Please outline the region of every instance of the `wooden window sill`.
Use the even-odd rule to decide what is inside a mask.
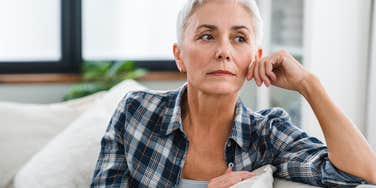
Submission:
[[[48,83],[76,83],[81,81],[81,76],[78,74],[0,74],[0,84],[25,84]],[[149,72],[145,75],[137,79],[139,81],[160,81],[167,80],[165,81],[180,80],[186,80],[186,76],[184,73],[174,72]]]

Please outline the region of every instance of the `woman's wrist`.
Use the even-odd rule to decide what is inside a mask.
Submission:
[[[319,79],[313,74],[309,72],[308,71],[306,78],[301,81],[298,87],[297,91],[302,95],[308,100],[313,92],[317,92],[322,86]]]

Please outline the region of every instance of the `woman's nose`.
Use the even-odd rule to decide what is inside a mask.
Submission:
[[[229,42],[222,42],[219,46],[216,53],[216,59],[219,61],[230,61],[231,58],[229,57],[231,56],[230,49],[230,44],[227,43]]]
[[[225,54],[221,55],[223,54],[220,55],[216,58],[221,61],[223,61],[225,58],[226,61],[230,61],[230,57]]]

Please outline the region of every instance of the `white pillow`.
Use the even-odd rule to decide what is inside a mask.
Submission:
[[[319,188],[319,187],[306,184],[296,182],[288,181],[283,179],[275,178],[274,183],[275,184],[273,184],[275,188]]]
[[[273,171],[274,173],[276,169],[274,166],[270,165],[265,165],[251,172],[257,173],[256,174],[256,176],[250,178],[238,183],[233,186],[229,187],[232,188],[284,188],[319,188],[317,187],[306,184],[289,181],[277,178],[273,179]]]
[[[27,188],[32,187],[45,188],[49,187],[60,188],[88,187],[91,181],[100,149],[100,141],[103,136],[116,107],[120,101],[128,91],[145,89],[140,85],[133,81],[124,81],[106,93],[102,99],[96,101],[96,105],[84,113],[65,130],[49,143],[44,149],[34,156],[32,160],[23,167],[15,177],[14,184],[15,188]]]
[[[67,102],[52,104],[24,104],[12,102],[0,102],[0,112],[1,116],[0,121],[0,149],[1,153],[0,158],[0,187],[4,187],[24,164],[38,151],[75,119],[92,103],[95,98],[100,96],[102,94],[98,94],[91,96]]]
[[[274,166],[270,165],[265,165],[253,171],[256,175],[252,177],[242,181],[230,187],[231,188],[273,188],[273,180],[274,182],[273,173],[276,170]]]

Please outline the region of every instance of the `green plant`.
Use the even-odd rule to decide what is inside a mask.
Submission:
[[[119,61],[115,62],[105,61],[88,61],[83,63],[82,68],[82,83],[73,85],[65,95],[63,99],[64,101],[82,97],[101,91],[107,90],[123,80],[128,79],[135,79],[142,76],[146,73],[146,70],[135,66],[134,62],[130,61]]]

